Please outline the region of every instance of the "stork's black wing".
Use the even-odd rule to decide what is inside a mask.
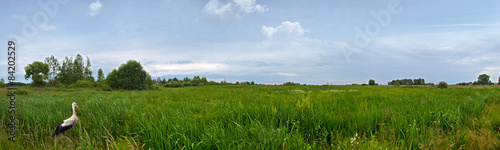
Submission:
[[[63,122],[63,121],[59,123],[58,122],[56,129],[53,134],[52,136],[53,138],[57,135],[66,131],[72,128],[74,126],[72,125],[62,126]]]

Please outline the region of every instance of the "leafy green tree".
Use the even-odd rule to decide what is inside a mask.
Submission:
[[[118,73],[119,72],[115,69],[114,69],[109,73],[108,74],[105,80],[110,87],[114,89],[118,89],[121,88],[120,79]]]
[[[87,62],[85,67],[84,70],[83,75],[84,73],[84,79],[88,81],[94,82],[95,80],[93,76],[92,75],[93,71],[92,73],[91,66],[91,62],[88,56],[85,58],[87,58]]]
[[[100,82],[104,81],[105,79],[104,74],[102,69],[100,68],[98,71],[98,77],[97,81]]]
[[[91,64],[90,60],[87,56],[87,61],[86,65],[83,61],[83,57],[79,54],[78,53],[74,60],[72,57],[65,57],[65,61],[64,59],[62,63],[62,66],[59,67],[59,72],[57,75],[57,79],[60,83],[68,85],[75,83],[79,80],[83,80],[94,81],[94,77],[92,77]]]
[[[201,82],[204,84],[202,85],[206,85],[208,82],[208,81],[206,77],[202,77],[201,80]]]
[[[376,84],[375,81],[376,80],[370,79],[369,81],[369,85],[375,85]]]
[[[58,73],[60,64],[57,59],[52,54],[50,57],[46,57],[44,63],[48,64],[49,66],[49,70],[48,77],[50,85],[53,86],[56,84],[55,79],[55,78]]]
[[[399,88],[400,84],[399,82],[395,82],[394,84],[397,88],[398,86]]]
[[[1,78],[0,81],[0,87],[6,87],[5,81],[4,78]]]
[[[75,80],[73,80],[73,58],[69,57],[65,57],[65,60],[63,60],[62,65],[58,68],[59,72],[57,75],[57,81],[58,79],[60,83],[64,84],[69,85],[77,81]]]
[[[183,80],[183,82],[190,82],[191,80],[186,76]]]
[[[448,84],[444,81],[442,81],[438,83],[437,88],[447,88],[448,86]]]
[[[168,82],[166,80],[164,77],[163,80],[161,82],[162,85]]]
[[[156,84],[161,84],[161,78],[159,77],[157,77],[156,82]]]
[[[118,89],[140,90],[152,88],[152,84],[154,84],[151,79],[151,76],[145,71],[140,63],[134,60],[129,60],[126,64],[122,64],[118,69],[119,70],[114,69],[108,76],[106,79],[111,88]]]
[[[490,76],[486,74],[481,74],[480,76],[479,74],[478,80],[478,84],[483,85],[490,85],[488,84],[492,81],[488,80],[490,79]]]
[[[85,70],[83,61],[83,57],[79,54],[78,53],[74,60],[73,65],[73,80],[75,81],[71,83],[76,83],[77,80],[81,80],[85,79],[85,75],[84,72]]]
[[[32,85],[35,86],[42,86],[45,84],[44,80],[48,79],[49,67],[49,65],[38,61],[36,61],[31,64],[27,64],[29,65],[25,67],[25,73],[26,71],[25,78],[27,80],[31,78],[32,80]]]

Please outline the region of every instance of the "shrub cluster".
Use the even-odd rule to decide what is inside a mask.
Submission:
[[[447,88],[448,86],[448,85],[445,81],[441,81],[441,83],[440,81],[436,87],[439,88]]]

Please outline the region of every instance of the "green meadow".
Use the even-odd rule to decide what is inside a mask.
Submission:
[[[477,87],[451,86],[445,89],[423,86],[303,86],[228,85],[224,86],[206,86],[175,88],[161,88],[153,90],[133,91],[124,90],[114,91],[101,91],[91,88],[69,89],[47,88],[22,88],[16,96],[17,137],[15,142],[9,141],[8,125],[10,116],[7,112],[9,103],[5,88],[1,91],[4,97],[0,104],[0,148],[5,149],[192,149],[500,149],[500,88],[491,86]],[[76,102],[81,110],[77,110],[79,122],[72,130],[52,139],[55,124],[71,116],[71,102]]]

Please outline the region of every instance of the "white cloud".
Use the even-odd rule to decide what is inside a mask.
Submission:
[[[203,10],[203,12],[219,17],[221,19],[223,19],[231,14],[233,8],[231,3],[223,4],[222,4],[217,0],[210,0],[205,6]]]
[[[492,80],[494,82],[498,81],[495,79],[497,79],[495,75],[499,75],[497,74],[500,73],[500,67],[484,67],[482,68],[481,69],[480,75],[481,74],[485,74],[490,75],[490,80]]]
[[[297,74],[291,73],[277,72],[279,73],[274,73],[270,75],[274,75],[285,76],[290,77],[297,76]]]
[[[45,25],[41,25],[39,26],[40,30],[44,31],[55,30],[56,30],[56,26],[54,25],[49,25],[43,24]]]
[[[234,0],[234,1],[240,9],[240,11],[244,12],[248,14],[249,13],[258,12],[262,13],[268,11],[269,9],[265,6],[257,4],[256,5],[256,0]]]
[[[305,31],[301,26],[299,22],[295,22],[286,21],[282,22],[282,24],[277,27],[272,27],[262,26],[260,32],[269,39],[274,37],[274,36],[278,35],[282,37],[289,38],[296,38],[304,34],[306,32]]]
[[[304,45],[316,44],[321,43],[321,40],[315,39],[314,38],[302,37],[302,36],[308,31],[301,27],[301,26],[299,22],[295,22],[285,21],[280,24],[280,25],[276,27],[272,27],[262,26],[260,31],[266,39],[262,42],[266,46],[274,45],[278,43],[285,44],[291,44],[296,46],[299,45]]]
[[[93,16],[97,15],[100,11],[102,7],[102,4],[98,1],[96,1],[92,3],[89,6],[89,13],[88,11],[87,15],[92,16]]]
[[[210,0],[205,6],[203,10],[203,12],[207,13],[207,14],[215,16],[223,20],[229,17],[233,17],[240,18],[245,15],[248,14],[255,12],[263,13],[269,10],[265,5],[256,4],[256,0],[238,0],[230,1],[226,3],[223,3],[218,0]]]

